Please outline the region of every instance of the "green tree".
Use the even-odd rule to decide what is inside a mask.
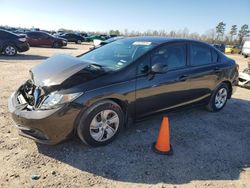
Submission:
[[[238,34],[239,38],[239,41],[241,44],[244,37],[248,37],[250,32],[249,27],[247,24],[243,24],[245,25],[242,25],[241,29],[240,29]]]
[[[120,31],[118,30],[110,30],[109,33],[111,35],[115,35],[119,36],[120,35]]]
[[[216,26],[217,40],[223,39],[224,34],[225,32],[225,28],[226,24],[223,22],[221,22]]]
[[[232,42],[233,40],[233,38],[236,34],[237,36],[237,25],[232,25],[230,32],[231,40]]]

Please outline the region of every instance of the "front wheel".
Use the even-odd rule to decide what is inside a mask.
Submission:
[[[77,44],[81,44],[83,42],[81,40],[77,40],[76,43]]]
[[[61,48],[63,46],[58,42],[54,42],[53,46],[51,47],[57,48]]]
[[[77,129],[77,133],[80,139],[85,143],[89,145],[94,147],[106,145],[114,140],[117,135],[118,135],[122,128],[124,123],[124,116],[123,112],[121,108],[118,104],[114,102],[109,100],[105,100],[94,105],[84,112],[80,118],[80,120]]]
[[[4,54],[8,56],[13,56],[17,54],[17,50],[15,46],[10,44],[11,45],[6,45],[4,48]]]
[[[208,105],[207,104],[207,109],[212,112],[216,112],[221,110],[222,109],[223,109],[226,104],[229,94],[229,90],[227,84],[223,83],[213,92],[213,93],[210,99],[210,101]]]

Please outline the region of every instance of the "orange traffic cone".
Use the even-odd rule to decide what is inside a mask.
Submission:
[[[163,117],[162,124],[161,122],[161,127],[159,133],[158,138],[156,143],[153,143],[152,149],[157,153],[167,155],[172,155],[173,153],[172,147],[170,143],[170,139],[169,122],[168,117]]]

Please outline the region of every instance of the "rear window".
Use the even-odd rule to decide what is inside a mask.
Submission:
[[[219,54],[213,49],[211,49],[212,54],[212,58],[213,62],[216,62],[214,63],[219,62]]]
[[[211,51],[209,47],[204,45],[198,44],[191,44],[191,65],[196,66],[211,64],[212,62],[212,60]]]

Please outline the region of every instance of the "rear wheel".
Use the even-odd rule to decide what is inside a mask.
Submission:
[[[17,50],[15,46],[10,44],[11,45],[6,45],[4,48],[4,54],[8,56],[13,56],[17,54]]]
[[[91,146],[97,147],[98,146],[102,146],[112,142],[122,129],[124,122],[124,115],[122,110],[120,106],[114,102],[110,100],[105,100],[94,105],[84,112],[80,119],[77,129],[77,132],[80,139],[85,143]]]
[[[207,109],[212,112],[221,111],[219,110],[223,109],[226,104],[227,100],[229,96],[229,90],[227,84],[223,83],[213,92],[213,93],[210,99],[210,101],[208,105],[207,104]]]

